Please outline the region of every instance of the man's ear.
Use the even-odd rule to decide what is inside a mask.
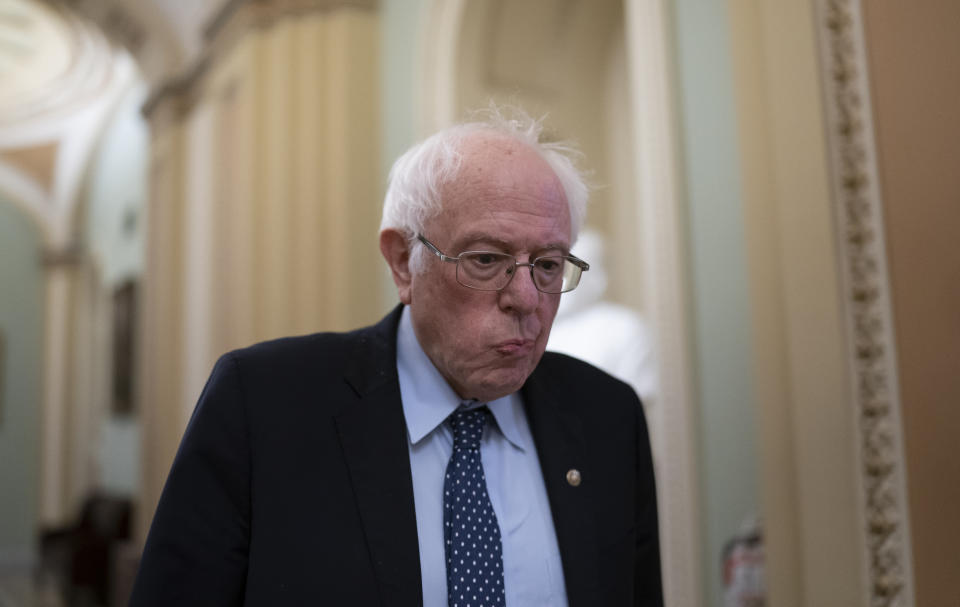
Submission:
[[[400,301],[408,306],[411,302],[411,291],[412,275],[409,267],[410,255],[410,250],[407,239],[403,234],[394,229],[387,228],[380,232],[380,249],[391,270],[394,281],[397,287]]]

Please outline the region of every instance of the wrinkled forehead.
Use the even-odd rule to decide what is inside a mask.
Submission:
[[[521,167],[527,170],[537,168],[557,179],[556,176],[537,150],[527,143],[509,135],[492,131],[477,131],[466,135],[458,142],[458,151],[461,157],[461,171],[458,177],[463,175],[463,171],[477,173],[494,172],[507,173],[514,172]]]
[[[569,217],[569,210],[562,184],[552,168],[539,152],[526,143],[501,133],[481,131],[467,135],[459,144],[460,166],[454,178],[441,186],[442,211],[455,211],[458,205],[473,203],[479,199],[492,203],[501,197],[505,206],[513,205],[516,196],[528,196],[554,206],[557,214]]]

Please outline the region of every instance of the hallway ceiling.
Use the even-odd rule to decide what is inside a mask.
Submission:
[[[181,72],[198,57],[203,47],[204,30],[211,19],[228,0],[61,0],[61,5],[68,5],[71,11],[96,24],[110,39],[126,48],[136,59],[142,73],[149,82],[156,84]]]
[[[0,129],[15,128],[20,131],[25,124],[40,120],[48,121],[73,112],[101,92],[110,82],[114,52],[109,43],[96,28],[46,5],[28,0],[0,0],[0,82]]]
[[[0,0],[0,164],[0,195],[24,208],[40,225],[49,244],[61,247],[71,239],[72,214],[77,205],[89,160],[113,108],[121,97],[140,77],[130,54],[106,36],[98,21],[82,16],[60,4],[26,0]]]

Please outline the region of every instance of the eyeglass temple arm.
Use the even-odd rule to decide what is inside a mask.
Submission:
[[[417,237],[419,241],[423,244],[443,261],[448,262],[458,262],[460,257],[453,257],[447,256],[440,251],[437,247],[430,242],[422,235],[418,234]]]
[[[589,263],[571,254],[569,254],[565,257],[579,267],[583,271],[589,271],[590,267]]]

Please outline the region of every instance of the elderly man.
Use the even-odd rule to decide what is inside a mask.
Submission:
[[[627,385],[578,360],[544,351],[561,294],[576,287],[588,264],[569,253],[583,219],[587,190],[563,145],[539,143],[539,125],[531,121],[506,121],[494,116],[489,122],[453,126],[416,145],[394,164],[385,203],[379,243],[403,303],[379,324],[347,334],[321,334],[269,342],[227,354],[217,363],[188,427],[157,510],[135,586],[131,605],[583,605],[662,605],[655,491],[647,430],[638,398]]]

